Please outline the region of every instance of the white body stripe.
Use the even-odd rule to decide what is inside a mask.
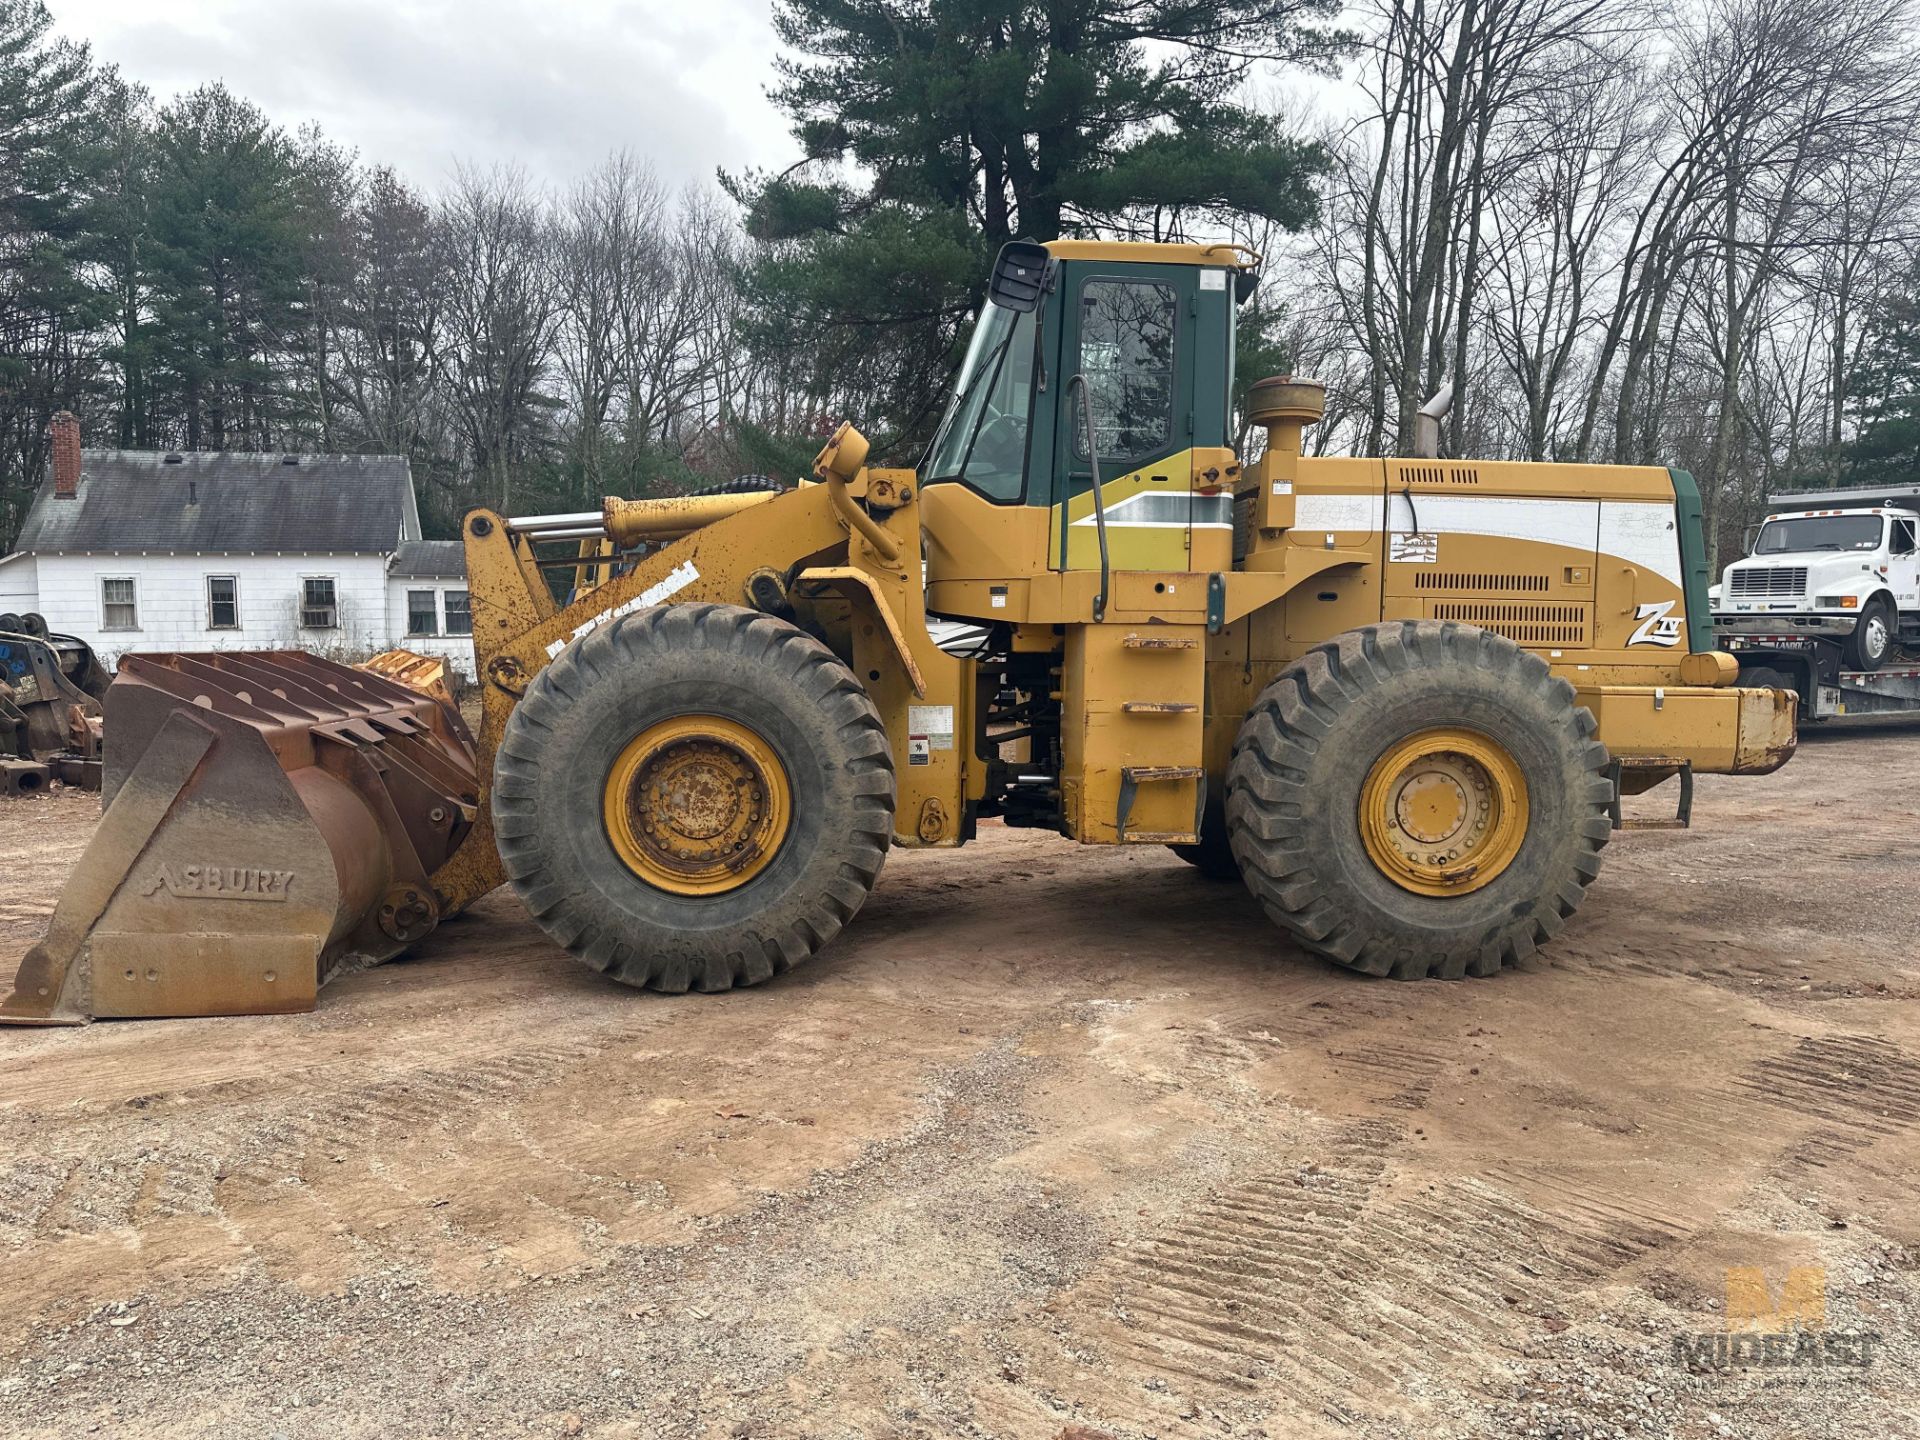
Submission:
[[[1295,529],[1308,531],[1347,532],[1377,532],[1381,526],[1382,504],[1381,495],[1298,493],[1295,502]]]
[[[1549,543],[1625,561],[1682,587],[1684,583],[1673,504],[1657,501],[1597,501],[1553,498],[1414,494],[1409,497],[1397,491],[1385,496],[1361,494],[1300,494],[1296,500],[1295,530],[1376,533],[1382,526],[1383,504],[1396,532],[1467,535]]]
[[[549,643],[545,648],[550,658],[554,658],[574,640],[604,625],[631,613],[658,605],[700,577],[697,569],[689,559],[677,566],[658,582],[630,600],[592,617],[565,637]]]
[[[1390,500],[1395,529],[1418,529],[1422,531],[1541,542],[1589,552],[1595,548],[1599,525],[1599,502],[1567,499],[1412,494],[1410,498],[1395,492]]]
[[[1675,507],[1664,503],[1607,501],[1601,507],[1599,548],[1602,554],[1622,559],[1643,569],[1660,575],[1684,591],[1684,573],[1681,564]]]
[[[1233,498],[1230,494],[1202,495],[1187,491],[1140,491],[1107,505],[1103,511],[1107,528],[1132,528],[1170,530],[1201,529],[1232,529]],[[1099,522],[1096,515],[1090,514],[1072,521],[1073,527],[1096,527]]]

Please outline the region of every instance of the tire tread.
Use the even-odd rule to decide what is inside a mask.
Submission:
[[[1268,684],[1241,726],[1229,761],[1227,812],[1232,850],[1248,887],[1270,918],[1304,948],[1355,970],[1402,979],[1484,977],[1527,959],[1564,927],[1600,870],[1600,852],[1612,833],[1606,810],[1613,790],[1604,773],[1609,759],[1590,712],[1576,703],[1576,692],[1542,658],[1498,634],[1453,622],[1407,620],[1349,631],[1315,646]],[[1586,811],[1573,828],[1576,847],[1569,869],[1528,913],[1518,914],[1472,953],[1433,950],[1342,908],[1327,878],[1309,803],[1309,766],[1324,741],[1338,729],[1342,710],[1360,696],[1412,671],[1440,668],[1450,663],[1465,665],[1501,683],[1544,690],[1563,717],[1559,745],[1577,771],[1588,777],[1575,798]]]
[[[845,665],[817,639],[776,618],[735,606],[693,603],[635,612],[573,642],[534,678],[510,720],[496,758],[492,804],[500,853],[511,884],[548,936],[592,968],[634,986],[675,993],[693,989],[710,992],[759,983],[802,963],[831,941],[855,914],[878,879],[892,838],[895,785],[892,755],[883,724],[869,696]],[[703,957],[645,955],[620,938],[618,922],[596,892],[563,873],[542,836],[536,808],[542,784],[541,763],[560,713],[613,673],[640,664],[661,648],[720,652],[781,674],[811,697],[857,783],[852,789],[855,814],[831,881],[775,916],[748,923],[734,941]]]

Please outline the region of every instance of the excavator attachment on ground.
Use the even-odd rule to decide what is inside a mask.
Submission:
[[[4,1023],[83,1023],[92,1018],[295,1012],[313,1008],[319,987],[337,970],[386,960],[426,934],[445,916],[428,879],[472,828],[478,798],[474,746],[444,686],[440,663],[396,651],[356,669],[298,652],[128,655],[106,696],[104,816],[57,905],[47,937],[29,952],[0,1014]]]
[[[0,797],[34,794],[56,780],[78,788],[98,790],[101,783],[101,707],[111,678],[89,645],[76,636],[53,633],[41,615],[0,614]]]

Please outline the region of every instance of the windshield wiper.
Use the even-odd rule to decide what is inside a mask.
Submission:
[[[990,402],[984,402],[980,412],[975,416],[972,432],[967,441],[966,449],[961,459],[958,474],[962,479],[966,476],[978,440],[988,424],[987,413],[991,406]],[[992,378],[989,388],[998,383],[999,373],[1010,350],[1010,344],[1014,331],[1010,328],[1005,338],[995,352],[991,369]]]
[[[958,419],[977,388],[992,375],[997,375],[999,363],[1009,346],[1017,325],[1010,325],[991,353],[982,357],[982,362],[966,386],[956,394],[945,419],[935,435],[921,464],[921,469],[925,471],[946,437],[947,429]],[[966,454],[956,474],[964,473],[966,459],[971,457],[972,441],[970,436]]]

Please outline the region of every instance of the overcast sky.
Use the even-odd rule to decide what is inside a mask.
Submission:
[[[708,180],[716,167],[783,166],[795,155],[782,118],[765,99],[775,47],[766,0],[382,0],[47,0],[61,34],[92,43],[97,58],[149,87],[160,100],[217,79],[290,129],[312,119],[368,162],[387,163],[424,188],[437,188],[459,160],[519,162],[538,180],[562,184],[619,147],[651,160],[663,178]]]

